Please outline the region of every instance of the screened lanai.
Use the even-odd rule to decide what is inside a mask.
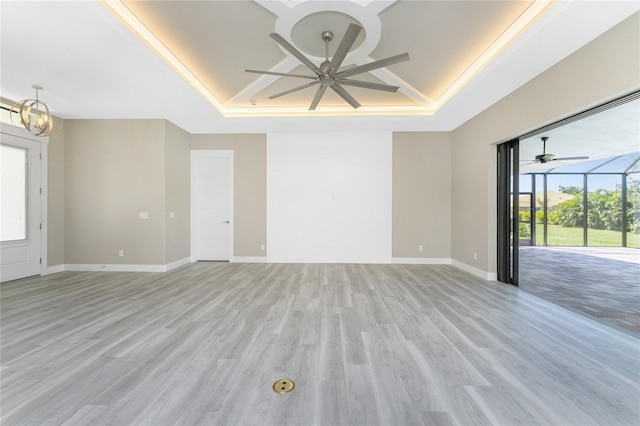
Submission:
[[[640,151],[559,167],[550,167],[521,175],[519,187],[520,224],[519,237],[521,246],[586,246],[629,247],[640,248]]]
[[[570,309],[579,311],[621,330],[640,336],[640,234],[640,151],[559,167],[553,167],[520,175],[520,223],[519,228],[520,288]]]
[[[637,96],[630,101],[599,109],[577,120],[551,126],[519,139],[518,218],[518,283],[521,289],[569,309],[580,312],[620,330],[640,336],[640,223],[640,100]],[[550,154],[552,159],[540,161],[542,154]]]

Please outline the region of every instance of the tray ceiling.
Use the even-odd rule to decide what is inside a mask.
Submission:
[[[431,115],[440,108],[535,20],[543,14],[552,0],[521,1],[279,1],[267,0],[245,1],[114,1],[102,3],[170,65],[224,116],[374,114]],[[345,89],[363,105],[356,110],[331,91],[327,91],[316,111],[307,111],[316,89],[310,88],[274,99],[269,96],[305,83],[302,79],[245,73],[245,68],[314,76],[312,72],[268,36],[274,32],[281,35],[318,66],[325,58],[325,44],[321,36],[324,30],[332,31],[335,37],[328,47],[330,59],[351,21],[364,28],[343,63],[342,70],[406,52],[411,60],[357,75],[359,80],[399,86],[397,94],[349,86]]]
[[[497,102],[640,9],[640,3],[631,1],[519,1],[398,0],[256,1],[251,0],[207,1],[0,1],[0,92],[4,106],[33,95],[32,84],[42,85],[41,99],[54,109],[56,115],[65,119],[165,119],[192,133],[235,133],[299,131],[450,131]],[[397,94],[351,87],[347,90],[363,105],[356,111],[328,89],[316,111],[307,111],[315,92],[311,88],[270,101],[269,95],[300,85],[300,80],[244,73],[245,68],[312,74],[268,35],[276,31],[317,64],[325,60],[321,32],[327,29],[335,32],[330,57],[350,22],[357,22],[364,28],[344,62],[348,68],[408,51],[410,60],[357,76],[363,81],[401,86]]]

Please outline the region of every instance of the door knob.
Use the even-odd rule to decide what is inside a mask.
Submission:
[[[228,219],[227,221],[223,221],[222,223],[229,224],[230,222]]]

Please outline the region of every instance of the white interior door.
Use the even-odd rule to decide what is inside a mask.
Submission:
[[[192,192],[192,260],[229,261],[232,255],[233,239],[233,210],[232,206],[233,192],[233,151],[219,150],[193,150],[191,160]]]
[[[2,131],[0,143],[0,223],[0,280],[3,282],[41,274],[42,209],[41,152],[41,142],[21,137]]]

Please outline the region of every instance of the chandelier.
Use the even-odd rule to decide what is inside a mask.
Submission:
[[[27,99],[17,102],[12,106],[10,115],[12,123],[16,126],[24,128],[28,132],[36,136],[46,137],[56,132],[60,128],[60,124],[54,131],[54,119],[50,112],[50,108],[43,102],[39,100],[39,91],[44,88],[36,84],[31,86],[36,91],[35,99]]]

